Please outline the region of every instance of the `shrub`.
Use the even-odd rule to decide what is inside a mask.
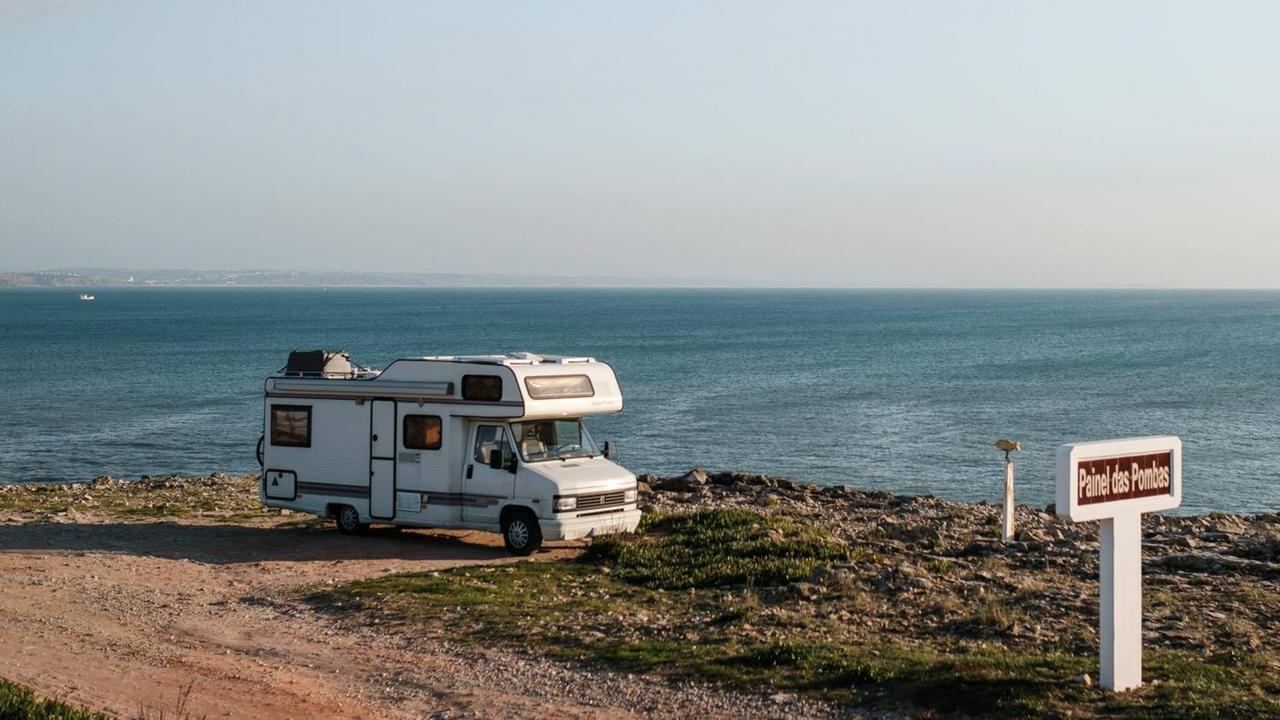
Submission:
[[[642,526],[640,536],[634,539],[602,538],[592,543],[587,554],[589,560],[610,566],[615,577],[626,582],[654,589],[673,590],[741,585],[781,585],[807,578],[817,566],[849,560],[849,548],[821,528],[802,525],[791,520],[744,509],[708,509],[690,513],[651,514]]]
[[[39,698],[29,688],[0,679],[0,720],[107,720],[106,716],[57,701]]]

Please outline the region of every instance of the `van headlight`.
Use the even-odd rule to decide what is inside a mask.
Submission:
[[[636,502],[637,498],[637,492],[636,488],[632,488],[625,491],[624,496],[624,503],[630,504]]]
[[[554,510],[557,512],[561,512],[573,510],[576,508],[576,497],[557,497],[554,501]]]

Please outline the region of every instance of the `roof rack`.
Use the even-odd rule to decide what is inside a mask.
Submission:
[[[578,357],[546,355],[540,355],[529,352],[511,352],[502,354],[445,356],[427,356],[418,359],[433,361],[510,366],[521,365],[591,363],[596,362],[595,358],[584,356]]]
[[[347,351],[330,351],[322,350],[300,351],[291,351],[286,365],[279,370],[285,377],[331,379],[360,379],[376,376],[378,371],[352,364]]]

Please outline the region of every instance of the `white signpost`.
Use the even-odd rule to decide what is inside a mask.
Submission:
[[[1171,435],[1069,444],[1060,446],[1057,452],[1056,508],[1058,515],[1077,522],[1100,520],[1100,685],[1116,692],[1136,688],[1142,685],[1142,599],[1141,514],[1178,507],[1182,496],[1180,439]]]

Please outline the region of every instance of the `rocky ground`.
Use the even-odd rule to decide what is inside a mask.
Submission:
[[[941,637],[990,637],[1012,647],[1096,650],[1098,551],[1098,524],[1066,522],[1047,508],[1017,507],[1015,542],[1001,542],[1001,506],[954,502],[927,496],[896,496],[887,492],[858,491],[845,486],[823,487],[765,476],[739,473],[708,473],[698,469],[676,478],[641,477],[651,508],[658,510],[744,506],[777,512],[823,526],[854,547],[871,551],[858,563],[818,571],[810,581],[792,588],[797,595],[818,600],[828,588],[865,580],[883,601],[851,621],[885,632],[934,641]],[[1144,592],[1146,640],[1154,646],[1189,649],[1207,655],[1243,650],[1280,650],[1280,512],[1252,517],[1217,513],[1191,517],[1144,515]]]
[[[666,592],[634,588],[610,576],[610,566],[576,562],[586,543],[557,543],[530,565],[511,566],[496,537],[485,533],[376,531],[364,539],[339,536],[319,520],[260,508],[251,477],[170,478],[57,485],[0,486],[0,648],[0,676],[126,717],[144,707],[161,708],[189,681],[197,717],[307,717],[317,710],[343,717],[653,717],[674,714],[716,717],[816,717],[955,714],[950,696],[974,694],[963,712],[980,716],[988,696],[994,714],[1144,714],[1150,717],[1226,717],[1280,713],[1280,515],[1147,516],[1144,521],[1144,595],[1149,687],[1120,700],[1091,687],[1096,669],[1097,525],[1064,522],[1042,508],[1018,507],[1016,542],[1001,543],[999,507],[812,485],[759,475],[694,471],[676,478],[641,477],[642,503],[651,515],[737,507],[825,531],[848,549],[839,561],[818,563],[800,579]],[[526,572],[514,582],[549,581],[548,597],[575,601],[571,611],[540,618],[529,611],[500,617],[491,634],[461,632],[490,602],[465,607],[446,598],[440,612],[412,617],[366,590],[363,603],[316,603],[315,590],[433,574],[466,591],[501,587],[495,578],[518,567],[565,569],[565,574]],[[695,666],[681,660],[720,648],[768,648],[769,667]],[[586,638],[574,651],[551,659],[537,642],[568,631]],[[792,667],[805,671],[839,669],[837,680],[808,685],[782,677]],[[989,672],[985,685],[965,685],[963,677]],[[734,669],[707,678],[705,667]]]

